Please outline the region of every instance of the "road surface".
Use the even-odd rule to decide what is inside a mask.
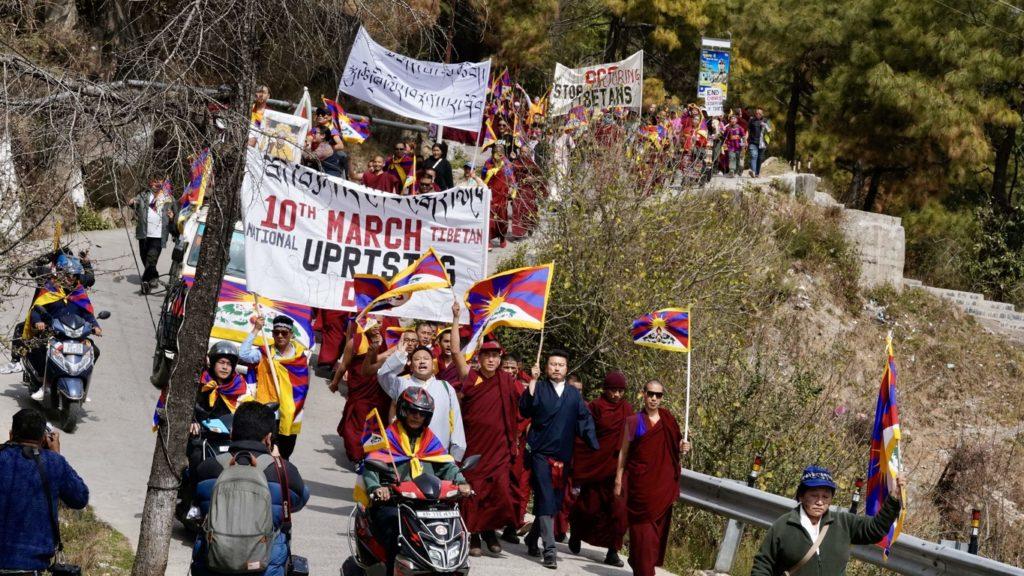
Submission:
[[[103,322],[104,336],[96,340],[102,352],[95,371],[84,418],[75,434],[62,436],[62,452],[91,488],[91,503],[99,516],[136,544],[155,438],[151,429],[152,415],[158,393],[148,381],[154,344],[154,325],[163,294],[144,297],[139,293],[139,273],[132,251],[137,243],[121,229],[83,234],[75,238],[75,248],[89,246],[97,271],[97,282],[90,296],[97,311],[110,310],[112,317]],[[314,377],[306,404],[303,428],[292,461],[299,469],[312,495],[307,506],[294,517],[293,553],[308,557],[313,575],[336,575],[349,552],[347,535],[355,475],[351,472],[336,431],[344,400],[342,396],[330,393],[323,378]],[[471,558],[472,574],[529,576],[553,573],[541,567],[538,560],[525,555],[525,546],[508,544],[501,558]],[[614,568],[602,564],[604,551],[585,547],[580,557],[570,554],[563,543],[560,547],[559,574],[623,576],[631,573],[628,568]],[[36,406],[18,374],[0,375],[0,433],[6,434],[12,415],[22,407]],[[191,540],[177,522],[167,575],[187,575]],[[0,304],[0,323],[8,335],[12,323],[23,320],[30,295],[23,289],[20,295]],[[168,249],[159,268],[168,270]]]

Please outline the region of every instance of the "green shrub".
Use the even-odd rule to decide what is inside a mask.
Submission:
[[[85,205],[77,209],[77,223],[78,231],[83,232],[89,231],[104,230],[112,228],[111,224],[107,221],[96,211],[89,206]]]
[[[959,290],[973,290],[977,288],[971,270],[978,257],[978,240],[981,230],[977,215],[969,211],[951,211],[938,201],[930,201],[918,210],[907,212],[901,216],[906,236],[905,276],[920,280],[928,285]]]

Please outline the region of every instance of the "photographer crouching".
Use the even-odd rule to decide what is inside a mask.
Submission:
[[[48,572],[60,576],[81,574],[78,567],[59,563],[62,548],[57,517],[58,511],[58,499],[71,509],[82,509],[87,505],[89,492],[84,482],[60,453],[59,433],[49,428],[43,415],[34,409],[22,409],[14,415],[9,441],[0,448],[0,576],[17,575],[42,575]]]

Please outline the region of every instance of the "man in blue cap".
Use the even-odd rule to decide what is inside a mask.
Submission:
[[[822,576],[842,576],[849,558],[851,545],[863,545],[877,543],[886,535],[899,514],[901,503],[898,497],[905,489],[905,479],[901,474],[897,479],[897,488],[895,497],[891,493],[876,516],[860,516],[841,510],[829,510],[836,490],[836,485],[828,469],[820,466],[809,466],[804,470],[796,495],[799,505],[776,520],[766,534],[763,544],[754,559],[751,576],[777,576],[803,574]]]

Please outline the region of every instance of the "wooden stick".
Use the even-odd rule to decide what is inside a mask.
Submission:
[[[539,367],[541,358],[544,340],[545,332],[545,328],[546,327],[542,326],[540,338],[540,342],[536,356],[535,365]]]

